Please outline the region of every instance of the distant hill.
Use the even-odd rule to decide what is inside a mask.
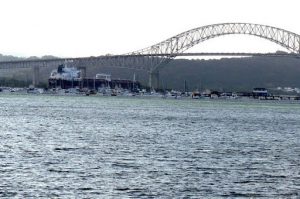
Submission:
[[[160,70],[160,86],[164,88],[184,90],[184,81],[186,80],[189,90],[201,89],[212,89],[222,91],[230,90],[241,91],[252,90],[253,87],[259,87],[274,88],[279,86],[284,87],[300,87],[300,59],[295,58],[277,57],[249,57],[245,58],[228,58],[208,60],[197,60],[175,59]],[[135,72],[137,78],[143,85],[147,86],[148,82],[148,74],[142,71],[138,71],[121,68],[103,67],[94,66],[88,68],[87,75],[92,77],[97,73],[110,73],[113,78],[132,79]],[[19,80],[23,80],[27,82],[31,82],[32,71],[24,69],[10,74],[9,77]],[[46,83],[50,73],[56,66],[41,69],[41,80]],[[5,56],[0,54],[0,61],[18,60],[25,59],[11,56]],[[53,58],[53,56],[46,56],[42,58]],[[36,57],[26,58],[29,59],[39,59]]]
[[[29,60],[38,59],[45,59],[58,58],[56,57],[51,55],[47,55],[40,57],[32,56],[24,58],[26,57],[19,57],[8,55],[6,55],[0,54],[0,62],[3,61],[11,61],[22,60],[31,59]]]
[[[179,89],[183,87],[185,79],[190,89],[203,88],[208,88],[220,90],[250,90],[254,87],[261,87],[272,88],[282,86],[300,87],[300,59],[293,58],[263,57],[250,57],[248,58],[227,58],[219,60],[185,60],[183,59],[175,60],[161,70],[161,76],[167,87],[173,87]]]
[[[24,58],[22,58],[9,55],[4,55],[0,54],[0,61],[9,61],[20,60]]]
[[[160,70],[160,86],[164,88],[184,90],[184,81],[186,80],[189,90],[202,89],[214,89],[222,91],[231,90],[242,91],[251,90],[255,87],[259,87],[274,88],[279,86],[284,87],[300,87],[300,59],[293,58],[261,57],[249,57],[245,58],[228,58],[209,60],[197,60],[175,59]],[[90,68],[88,74],[91,76],[97,72],[101,71],[102,72],[111,73],[113,77],[132,79],[134,73],[136,73],[138,79],[142,84],[147,85],[149,76],[145,72],[116,68],[103,67],[101,68]]]

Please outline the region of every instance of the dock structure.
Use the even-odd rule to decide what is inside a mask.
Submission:
[[[65,79],[51,79],[51,78],[48,80],[49,88],[59,88],[63,89],[78,88],[85,88],[97,90],[97,89],[107,87],[114,88],[118,88],[131,90],[135,90],[141,86],[140,82],[136,81],[129,80],[123,79],[113,79],[110,81],[103,79],[90,78],[78,79],[67,80]]]

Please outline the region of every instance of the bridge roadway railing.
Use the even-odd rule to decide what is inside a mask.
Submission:
[[[0,62],[0,70],[9,70],[27,68],[31,68],[37,66],[41,68],[43,67],[56,66],[67,63],[68,65],[75,66],[87,66],[94,65],[103,66],[120,67],[139,70],[146,70],[146,71],[151,69],[151,65],[156,65],[161,56],[157,55],[153,56],[153,55],[148,56],[146,55],[114,55],[112,56],[86,57],[70,58],[65,58],[45,59],[29,60],[7,61]]]

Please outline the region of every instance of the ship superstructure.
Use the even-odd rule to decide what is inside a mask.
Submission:
[[[67,67],[63,65],[59,65],[57,69],[53,70],[50,75],[50,79],[59,79],[66,80],[79,79],[81,78],[81,74],[79,69],[78,71],[75,67]]]
[[[135,90],[140,87],[140,83],[134,79],[135,80],[121,79],[112,79],[110,74],[100,73],[96,74],[94,77],[90,78],[86,78],[82,77],[82,75],[81,71],[74,67],[68,67],[64,65],[59,65],[57,69],[52,71],[50,75],[48,83],[49,83],[49,88],[59,88],[63,89],[78,88],[85,88],[97,90],[100,88],[119,88],[124,89]]]

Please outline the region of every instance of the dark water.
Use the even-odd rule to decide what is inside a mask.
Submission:
[[[106,97],[77,97],[19,96],[0,95],[0,198],[244,198],[300,198],[300,103],[296,104],[277,102],[258,102],[182,100],[137,99]]]

